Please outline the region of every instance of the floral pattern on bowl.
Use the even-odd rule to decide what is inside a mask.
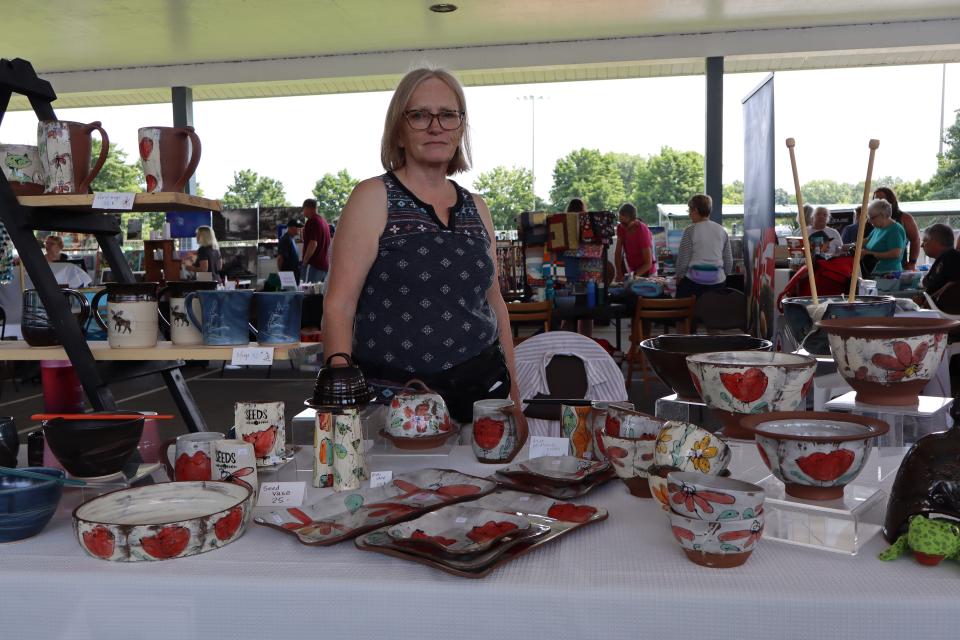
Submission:
[[[649,474],[649,469],[653,464],[655,439],[619,438],[603,432],[602,440],[610,461],[616,474],[626,485],[632,495],[647,498],[651,497],[648,483],[646,479]]]
[[[395,438],[418,438],[435,436],[452,430],[452,422],[445,402],[439,394],[431,390],[419,380],[409,380],[391,402],[386,432]],[[413,384],[419,384],[423,391],[415,391]]]
[[[757,485],[733,479],[686,472],[670,472],[667,478],[668,507],[675,512],[691,518],[716,521],[753,519],[762,513],[765,495],[764,490]]]
[[[387,529],[387,534],[396,541],[407,544],[430,545],[448,554],[470,554],[485,551],[508,535],[514,536],[526,532],[530,527],[530,522],[520,516],[469,506],[457,505],[426,514],[414,520],[395,525]]]
[[[728,467],[732,455],[729,446],[719,437],[693,424],[669,420],[661,429],[655,442],[654,465],[672,467],[682,471],[694,471],[709,475],[718,475]]]
[[[704,566],[723,568],[738,566],[745,563],[763,535],[764,521],[762,513],[754,518],[739,520],[711,521],[692,518],[670,511],[669,518],[672,535],[690,560]]]

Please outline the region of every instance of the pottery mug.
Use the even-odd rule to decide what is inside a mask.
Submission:
[[[28,289],[23,292],[23,301],[21,325],[22,336],[29,346],[38,347],[57,345],[61,344],[58,336],[56,327],[52,324],[38,292],[34,289]],[[90,307],[85,296],[74,290],[65,288],[60,291],[66,298],[70,299],[70,309],[81,329],[86,325],[90,312]]]
[[[235,403],[235,413],[234,426],[236,438],[252,444],[257,462],[262,465],[269,465],[277,462],[286,454],[285,417],[285,406],[283,401],[242,401]]]
[[[257,320],[256,324],[257,342],[262,345],[269,345],[299,343],[300,339],[301,317],[303,298],[303,294],[299,292],[289,291],[279,292],[255,292],[254,297]]]
[[[249,343],[251,327],[249,323],[250,307],[254,292],[250,290],[206,290],[189,292],[184,299],[185,308],[190,322],[201,329],[203,344],[213,346],[244,346]],[[194,299],[199,299],[201,310],[199,317],[193,310]]]
[[[213,444],[213,457],[212,479],[222,481],[235,483],[248,488],[256,495],[258,491],[258,480],[256,460],[254,447],[251,443],[236,439],[216,440]]]
[[[182,192],[187,182],[194,173],[201,157],[201,146],[199,138],[192,127],[157,127],[142,127],[138,131],[138,143],[140,158],[146,181],[146,191],[151,193],[160,192]]]
[[[473,409],[473,425],[471,443],[473,451],[478,461],[486,463],[502,463],[509,462],[515,454],[517,439],[517,428],[514,413],[514,402],[508,399],[485,399],[474,402]]]
[[[592,408],[590,405],[581,406],[571,405],[561,405],[561,425],[563,436],[569,438],[569,454],[578,458],[591,460],[596,459],[593,448],[593,435],[589,427],[589,419]]]
[[[43,120],[38,123],[38,151],[44,179],[44,193],[71,194],[85,194],[89,192],[90,185],[100,171],[109,153],[109,139],[100,122],[85,124],[76,122],[53,120]],[[90,166],[92,142],[92,132],[95,130],[100,132],[102,143],[99,157],[91,170]]]
[[[191,291],[215,290],[217,285],[212,281],[176,281],[167,283],[167,286],[160,290],[158,297],[169,296],[169,310],[170,338],[173,344],[186,346],[199,345],[203,343],[203,338],[199,329],[191,323],[186,310],[185,296]],[[200,313],[199,301],[195,299],[191,302],[195,313]]]
[[[216,432],[195,432],[181,435],[174,440],[165,442],[160,449],[165,453],[161,458],[172,481],[197,481],[213,479],[213,461],[215,457],[215,446],[217,442],[225,439],[225,434]],[[171,447],[174,453],[171,459]]]
[[[40,195],[44,192],[43,173],[38,147],[29,145],[7,144],[0,144],[0,168],[3,172],[15,195]]]
[[[141,283],[108,283],[105,288],[96,294],[90,304],[95,321],[107,332],[108,342],[111,348],[151,348],[157,346],[159,325],[158,294],[158,283],[151,282]],[[110,322],[105,321],[99,312],[100,299],[107,295],[107,310]]]

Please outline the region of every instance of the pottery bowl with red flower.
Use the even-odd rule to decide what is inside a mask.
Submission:
[[[164,560],[185,557],[221,548],[242,536],[250,519],[253,505],[251,488],[232,483],[205,481],[186,481],[155,484],[124,489],[101,495],[78,506],[73,513],[74,529],[81,548],[90,556],[105,560],[125,562]]]
[[[609,461],[618,477],[622,480],[632,495],[639,497],[652,498],[648,481],[649,469],[653,463],[655,440],[644,438],[624,438],[612,436],[607,433],[601,433],[601,439]]]
[[[811,388],[817,364],[813,357],[775,352],[746,351],[742,352],[720,352],[700,354],[687,357],[688,368],[704,402],[723,423],[723,434],[728,437],[749,439],[753,434],[740,428],[739,419],[745,415],[767,413],[773,411],[791,411],[804,408],[806,395]]]
[[[764,462],[776,478],[784,482],[786,494],[794,497],[811,500],[829,500],[843,497],[844,487],[861,472],[870,454],[873,439],[886,433],[889,428],[885,422],[872,418],[844,413],[798,411],[794,412],[775,412],[760,416],[751,416],[741,419],[742,427],[755,433],[758,450]]]
[[[731,478],[712,476],[688,472],[670,472],[667,477],[667,491],[670,509],[676,513],[695,519],[722,521],[751,519],[762,513],[765,494],[760,486]]]
[[[849,318],[822,320],[816,324],[827,333],[831,351],[840,374],[857,393],[856,401],[878,405],[915,405],[922,390],[937,371],[947,347],[947,333],[960,326],[960,321],[938,318],[895,317],[891,318]]]
[[[672,467],[677,470],[696,472],[708,475],[718,475],[727,469],[733,453],[727,443],[718,436],[690,423],[675,421],[667,421],[657,435],[654,453],[654,464],[661,467]]]
[[[692,562],[704,566],[716,568],[728,568],[742,565],[750,556],[763,534],[764,518],[762,512],[753,518],[737,520],[712,521],[691,518],[670,510],[669,515],[671,532],[685,554]]]
[[[440,394],[430,389],[421,381],[415,379],[407,382],[402,390],[397,393],[391,401],[386,433],[396,438],[421,438],[437,436],[451,431],[453,427],[447,406]]]

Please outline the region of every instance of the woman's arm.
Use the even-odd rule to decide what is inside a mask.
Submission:
[[[478,212],[490,238],[490,253],[495,271],[493,281],[486,294],[487,301],[495,313],[497,321],[501,348],[506,360],[511,379],[510,396],[514,403],[514,412],[518,431],[516,452],[520,450],[526,441],[528,433],[526,418],[522,412],[522,406],[520,401],[513,347],[513,339],[508,310],[499,288],[499,278],[497,272],[496,240],[491,216],[485,201],[478,194],[473,194]]]
[[[901,220],[909,243],[909,254],[907,264],[907,269],[913,269],[916,265],[919,254],[921,243],[919,229],[914,217],[907,213],[903,213]]]
[[[881,251],[863,250],[862,253],[866,255],[871,255],[879,259],[891,259],[898,258],[901,256],[903,249],[901,248],[895,247],[888,250]]]
[[[678,282],[683,279],[688,269],[692,254],[693,246],[693,223],[684,230],[679,248],[678,255],[676,262],[676,278]]]
[[[343,210],[337,232],[337,241],[334,245],[333,258],[323,304],[322,330],[325,353],[331,354],[340,352],[352,354],[354,319],[357,303],[366,277],[377,256],[380,233],[387,223],[387,203],[385,186],[379,179],[373,178],[359,183],[352,192]]]

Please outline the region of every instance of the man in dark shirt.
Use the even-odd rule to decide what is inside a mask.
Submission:
[[[301,260],[295,241],[303,226],[303,222],[298,219],[294,218],[287,223],[286,231],[279,241],[278,250],[277,267],[278,271],[292,271],[297,282],[299,285],[300,280]]]
[[[329,226],[325,219],[317,213],[317,201],[313,199],[306,199],[303,204],[303,211],[306,221],[303,230],[303,237],[304,249],[302,261],[305,269],[304,278],[306,282],[323,282],[329,269],[328,258],[328,250],[331,239]]]
[[[926,255],[936,259],[922,283],[923,288],[939,306],[938,297],[949,284],[954,289],[960,286],[960,251],[954,248],[954,236],[951,228],[944,224],[934,224],[925,230],[922,247]],[[950,314],[957,311],[949,309],[942,309]]]

